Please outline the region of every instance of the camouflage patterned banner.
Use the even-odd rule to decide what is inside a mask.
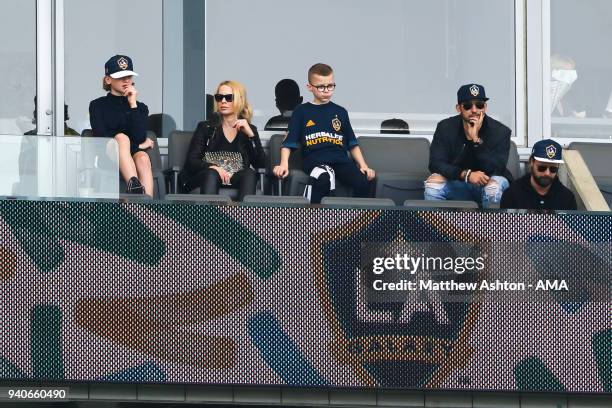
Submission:
[[[296,386],[555,391],[611,393],[612,334],[609,251],[603,250],[612,240],[612,214],[524,214],[518,213],[302,208],[222,207],[192,204],[34,201],[0,201],[0,288],[1,294],[0,379],[178,383],[286,385]],[[497,301],[487,289],[461,301],[437,296],[431,286],[424,286],[422,297],[408,290],[388,297],[368,296],[376,276],[389,269],[395,274],[407,264],[392,263],[413,243],[451,244],[448,281],[464,283],[500,280],[558,282],[542,289],[537,301]],[[581,265],[596,265],[578,296],[564,297],[561,281],[574,286]],[[369,258],[365,274],[362,250],[382,247],[385,253]],[[458,258],[477,269],[477,274],[457,273]],[[510,255],[494,248],[528,248]],[[568,250],[545,250],[555,243]]]

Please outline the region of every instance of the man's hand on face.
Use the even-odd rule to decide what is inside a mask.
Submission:
[[[474,142],[478,140],[479,136],[479,132],[482,126],[483,121],[484,117],[484,111],[480,111],[475,114],[470,116],[464,127],[468,138]]]
[[[128,98],[128,102],[131,107],[135,108],[137,104],[137,100],[138,92],[136,88],[132,85],[129,85],[124,88],[124,92],[123,95]]]

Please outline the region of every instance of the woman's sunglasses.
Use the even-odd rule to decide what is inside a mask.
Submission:
[[[220,102],[224,99],[228,102],[232,103],[234,98],[233,94],[215,94],[214,97],[216,101],[216,102]]]

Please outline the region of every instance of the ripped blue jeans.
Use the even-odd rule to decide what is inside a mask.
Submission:
[[[503,192],[510,186],[508,180],[502,176],[492,176],[486,186],[476,185],[457,180],[447,180],[442,176],[438,174],[432,174],[424,183],[425,188],[424,195],[426,200],[462,200],[475,201],[483,208],[488,208],[491,204],[500,203]],[[440,179],[433,182],[432,178]]]

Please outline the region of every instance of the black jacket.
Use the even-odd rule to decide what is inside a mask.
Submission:
[[[472,154],[474,163],[470,168],[474,171],[482,171],[489,176],[496,175],[503,176],[510,181],[512,180],[511,173],[506,169],[509,154],[511,130],[501,123],[485,115],[479,134],[483,144],[477,145],[466,139],[461,116],[457,115],[446,119],[438,123],[430,149],[429,170],[433,173],[438,173],[450,180],[458,180],[462,171],[466,169],[461,166],[467,154]]]
[[[208,151],[212,152],[217,150],[218,140],[224,136],[221,126],[216,127],[210,126],[208,122],[200,122],[197,127],[191,140],[185,163],[179,175],[179,182],[184,189],[191,178],[212,165],[213,164],[203,161],[204,153]],[[265,162],[266,158],[257,129],[253,124],[249,124],[254,134],[252,139],[242,132],[238,132],[236,138],[243,160],[244,167],[248,169],[251,165],[255,168],[265,168]]]
[[[501,209],[532,209],[555,210],[576,210],[577,206],[574,194],[560,182],[556,177],[548,193],[544,196],[540,196],[535,190],[531,184],[531,175],[529,173],[512,183],[508,189],[503,193],[500,205]]]
[[[130,108],[127,97],[121,96],[116,96],[109,93],[105,96],[91,101],[89,106],[90,120],[93,136],[112,138],[121,132],[129,136],[132,152],[142,143],[146,140],[147,130],[147,118],[149,113],[148,108],[144,103],[137,102],[137,108]]]

